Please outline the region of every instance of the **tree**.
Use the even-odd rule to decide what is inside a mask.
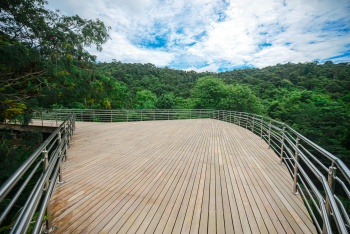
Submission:
[[[238,111],[245,112],[260,114],[261,112],[261,107],[260,100],[255,96],[250,88],[246,86],[237,84],[238,85],[228,85],[224,88],[226,88],[226,97],[221,99],[219,105],[221,109]]]
[[[102,50],[101,45],[109,39],[108,28],[99,20],[88,20],[82,19],[78,16],[64,16],[58,11],[51,11],[45,8],[46,1],[42,0],[4,0],[0,2],[0,51],[2,55],[0,59],[0,109],[6,109],[6,105],[5,101],[20,103],[26,106],[30,103],[28,99],[42,95],[42,88],[46,87],[53,83],[52,80],[61,79],[58,83],[61,85],[67,85],[65,78],[71,78],[69,75],[73,66],[77,69],[85,69],[85,67],[91,67],[90,63],[95,60],[95,56],[89,54],[85,48],[92,45],[96,45],[97,50]],[[29,108],[23,108],[27,110],[19,114],[28,114]]]
[[[268,109],[268,115],[275,119],[279,119],[285,122],[305,136],[321,146],[344,160],[346,164],[350,165],[350,158],[345,155],[349,152],[346,148],[349,141],[350,131],[349,132],[350,126],[347,120],[350,118],[349,112],[345,108],[343,103],[333,101],[328,95],[320,94],[310,91],[293,91],[288,96],[284,96],[281,100],[273,102]]]
[[[215,109],[218,107],[221,100],[223,98],[226,96],[226,91],[225,84],[222,80],[209,76],[201,78],[196,82],[196,84],[192,90],[192,98],[196,99],[196,103],[195,108],[211,109]]]
[[[176,103],[175,102],[175,95],[173,93],[169,93],[167,94],[163,94],[157,99],[156,106],[159,109],[172,109],[174,108]]]
[[[155,109],[155,105],[156,103],[157,97],[155,94],[148,90],[137,91],[136,96],[134,102],[134,108],[137,109]]]

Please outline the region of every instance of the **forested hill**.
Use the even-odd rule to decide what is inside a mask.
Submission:
[[[335,64],[328,62],[324,64],[311,63],[281,64],[261,69],[253,68],[241,69],[220,73],[185,71],[157,67],[151,64],[131,64],[114,61],[110,63],[95,63],[96,57],[87,51],[85,47],[94,46],[99,51],[104,43],[109,40],[109,28],[98,19],[94,20],[81,19],[78,15],[67,16],[58,11],[52,11],[46,8],[46,1],[41,0],[9,1],[11,0],[0,1],[0,123],[17,120],[23,124],[29,124],[33,109],[44,108],[92,108],[105,109],[128,108],[142,109],[165,108],[201,108],[235,110],[260,114],[284,121],[312,140],[336,155],[342,157],[350,166],[350,132],[349,119],[350,91],[350,67],[349,63]],[[4,154],[12,143],[3,137],[0,153]]]
[[[117,80],[123,91],[122,100],[115,108],[203,108],[226,109],[259,113],[286,122],[308,137],[336,155],[341,156],[349,163],[349,159],[345,159],[349,154],[350,144],[349,108],[350,104],[350,64],[346,63],[336,64],[329,62],[320,65],[315,62],[294,64],[290,63],[267,67],[262,69],[253,68],[241,69],[220,73],[185,71],[166,68],[158,68],[151,64],[129,64],[118,62],[101,63],[96,66],[101,76],[110,77]]]
[[[290,63],[267,67],[262,69],[252,68],[240,69],[222,73],[205,72],[199,73],[192,71],[175,70],[167,68],[159,68],[151,64],[125,63],[118,62],[106,63],[98,63],[97,68],[107,76],[111,76],[126,84],[134,91],[138,88],[143,88],[149,90],[158,95],[166,93],[172,92],[177,96],[186,97],[190,97],[192,88],[198,79],[205,76],[210,76],[222,79],[227,84],[245,84],[250,86],[254,90],[255,94],[261,95],[260,98],[267,99],[276,94],[276,92],[269,92],[280,90],[307,90],[329,95],[334,100],[341,100],[349,103],[350,99],[350,63],[346,63],[334,64],[330,61],[320,65],[316,62],[294,64]]]

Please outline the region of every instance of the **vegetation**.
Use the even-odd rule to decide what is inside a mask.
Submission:
[[[316,62],[279,64],[261,69],[254,68],[240,69],[221,73],[186,71],[157,67],[151,64],[132,64],[115,61],[108,63],[95,63],[95,57],[86,51],[85,47],[94,46],[100,51],[102,44],[109,40],[108,29],[100,20],[85,20],[77,16],[65,16],[59,12],[46,9],[44,0],[5,0],[0,2],[1,13],[0,18],[0,87],[0,122],[17,121],[23,124],[28,124],[31,118],[32,108],[96,108],[101,109],[134,108],[140,109],[195,108],[223,109],[250,112],[265,115],[285,122],[310,139],[344,160],[349,166],[350,139],[349,112],[350,102],[350,67],[347,63],[335,64],[329,61],[322,65]]]
[[[285,122],[305,136],[340,158],[350,167],[350,65],[346,63],[334,64],[329,61],[322,65],[316,62],[279,64],[261,69],[251,68],[235,70],[221,73],[186,71],[157,67],[151,64],[131,64],[114,61],[110,63],[95,63],[95,56],[87,52],[86,47],[96,46],[97,50],[102,50],[102,44],[109,40],[108,29],[100,20],[86,20],[76,16],[66,16],[57,11],[51,11],[45,8],[46,0],[1,0],[0,8],[0,123],[17,122],[26,125],[31,121],[33,109],[42,108],[76,108],[115,109],[120,108],[133,109],[189,109],[196,108],[233,110],[260,114]],[[43,140],[44,135],[36,133],[16,133],[4,127],[0,131],[0,184],[5,181]],[[10,217],[0,232],[7,232],[11,226]],[[10,200],[5,200],[0,209],[1,211]]]

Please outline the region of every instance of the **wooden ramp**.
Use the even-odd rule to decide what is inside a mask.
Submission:
[[[55,233],[317,233],[299,194],[292,194],[292,180],[285,167],[278,164],[279,159],[262,139],[245,129],[229,123],[208,119],[183,120],[117,123],[89,123],[77,122],[67,161],[63,165],[63,178],[66,182],[56,187],[51,203],[54,225],[58,227]]]

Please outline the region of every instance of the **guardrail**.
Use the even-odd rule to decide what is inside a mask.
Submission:
[[[300,193],[313,219],[318,232],[323,233],[333,233],[337,231],[339,233],[348,233],[350,228],[349,207],[344,206],[345,202],[350,200],[350,171],[341,160],[303,136],[293,129],[284,123],[262,116],[242,112],[215,110],[92,110],[70,109],[57,109],[44,112],[37,112],[37,118],[55,120],[56,123],[64,118],[68,115],[74,113],[77,121],[104,122],[117,122],[140,121],[163,120],[208,118],[220,120],[238,125],[247,129],[258,135],[267,142],[269,148],[273,150],[279,158],[280,164],[286,166],[293,180],[292,192],[296,194]]]
[[[40,233],[44,227],[46,233],[56,228],[51,225],[51,217],[49,202],[57,180],[59,184],[63,182],[61,169],[62,161],[67,159],[67,149],[75,128],[75,114],[70,114],[59,126],[29,157],[17,170],[0,188],[0,204],[6,199],[7,203],[0,216],[0,225],[5,220],[8,215],[14,208],[18,199],[22,196],[24,191],[28,192],[30,188],[30,194],[26,200],[25,204],[20,204],[22,207],[17,214],[12,227],[9,233],[26,233],[30,228],[33,233]],[[31,189],[31,184],[36,184],[34,185]]]
[[[344,201],[350,201],[350,171],[341,160],[308,139],[284,123],[262,116],[242,112],[220,111],[215,111],[215,115],[214,119],[220,120],[236,124],[249,130],[258,135],[267,142],[268,146],[278,155],[280,164],[285,164],[293,179],[292,193],[300,193],[319,233],[334,233],[335,229],[340,233],[348,233],[350,228],[349,207],[344,207]]]

